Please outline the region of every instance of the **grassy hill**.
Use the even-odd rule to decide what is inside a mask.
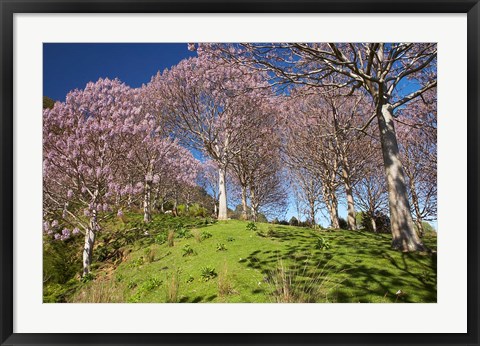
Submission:
[[[58,300],[54,287],[63,289],[62,300],[69,302],[252,302],[260,303],[277,302],[373,302],[377,303],[398,302],[436,302],[436,253],[401,253],[390,249],[391,236],[360,231],[322,231],[296,227],[261,223],[253,224],[236,220],[207,224],[203,221],[184,221],[173,233],[174,218],[157,217],[148,229],[142,229],[139,220],[131,215],[135,222],[112,222],[110,231],[106,231],[100,238],[96,250],[98,267],[94,272],[94,277],[83,282],[74,278],[64,285],[46,286],[44,293],[44,301]],[[436,237],[432,235],[423,239],[430,249],[436,250]],[[118,232],[126,232],[120,238]]]

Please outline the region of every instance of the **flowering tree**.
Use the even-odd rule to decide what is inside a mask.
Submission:
[[[364,163],[359,170],[359,177],[353,187],[356,197],[356,201],[360,209],[363,210],[370,220],[372,230],[376,233],[377,227],[375,217],[378,213],[387,211],[388,199],[388,194],[382,166],[382,160],[378,149],[379,143],[373,138],[369,144],[363,146],[363,150],[365,154],[365,158]]]
[[[278,161],[271,161],[260,163],[257,169],[253,172],[253,176],[250,180],[249,186],[252,217],[252,221],[257,221],[260,212],[266,215],[277,215],[285,211],[287,205],[286,182],[284,174]]]
[[[174,207],[175,213],[179,196],[183,199],[188,210],[189,205],[195,193],[195,187],[197,187],[198,175],[200,174],[201,164],[192,154],[189,150],[177,144],[175,150],[171,150],[170,164],[163,168],[163,174],[159,174],[159,182],[162,183],[162,177],[167,177],[171,187],[171,191],[174,198]]]
[[[248,217],[248,188],[257,184],[251,179],[258,179],[260,174],[259,170],[268,168],[270,174],[277,174],[274,170],[281,169],[279,161],[280,155],[280,147],[279,124],[278,119],[280,111],[278,104],[278,97],[264,93],[263,97],[259,97],[258,93],[254,98],[242,98],[242,102],[236,112],[242,114],[241,119],[236,129],[240,136],[230,163],[230,169],[233,180],[240,189],[240,193],[242,209],[242,218],[246,220]],[[251,215],[258,215],[258,209],[266,200],[266,195],[262,201],[258,200],[256,211]],[[279,192],[278,186],[271,191],[272,194],[270,204],[273,205],[274,200],[273,196]],[[277,169],[267,163],[278,162]]]
[[[261,76],[250,72],[243,68],[234,68],[217,64],[216,61],[204,58],[191,58],[182,61],[177,65],[161,74],[154,76],[148,86],[152,91],[163,102],[162,111],[167,114],[175,134],[180,138],[182,142],[193,149],[204,153],[216,163],[219,169],[218,194],[219,204],[218,219],[227,219],[226,170],[237,147],[237,142],[242,138],[241,134],[236,130],[242,119],[241,105],[244,98],[253,95],[256,91],[255,87],[261,84]]]
[[[206,160],[201,166],[201,171],[199,179],[200,180],[200,184],[205,190],[211,194],[213,199],[214,205],[214,212],[215,218],[218,214],[218,194],[219,196],[218,185],[219,179],[218,175],[219,169],[215,162],[211,160]]]
[[[257,221],[258,216],[260,211],[267,215],[277,214],[285,209],[287,197],[286,194],[286,180],[284,176],[283,167],[281,160],[280,145],[280,139],[274,128],[270,127],[264,127],[262,128],[256,128],[256,135],[252,132],[253,137],[247,136],[244,143],[241,147],[242,148],[233,159],[231,165],[232,179],[240,188],[241,192],[242,218],[247,220],[248,216],[248,199],[250,203],[251,214],[253,221]],[[259,114],[259,118],[263,117]]]
[[[133,102],[132,90],[118,80],[101,79],[95,83],[88,83],[84,90],[76,90],[69,93],[64,103],[57,102],[53,108],[44,110],[43,117],[44,122],[43,131],[43,180],[45,216],[45,228],[56,227],[58,223],[57,218],[70,227],[64,229],[58,238],[66,239],[71,234],[83,233],[85,237],[83,253],[83,275],[89,274],[96,234],[100,230],[102,221],[120,198],[125,195],[129,187],[119,184],[118,176],[123,164],[118,158],[129,150],[129,143],[125,142],[122,135],[125,131],[125,125],[130,118],[141,111]],[[56,218],[50,225],[48,219]]]
[[[322,189],[321,178],[317,175],[317,171],[311,168],[311,166],[304,166],[294,163],[297,157],[290,154],[287,158],[287,164],[290,183],[293,189],[298,212],[300,215],[300,209],[307,215],[307,219],[314,227],[316,224],[316,215],[320,208],[322,200]]]
[[[177,141],[167,137],[163,137],[155,130],[154,119],[149,119],[150,114],[146,114],[148,115],[138,123],[129,127],[131,130],[129,140],[131,146],[124,159],[125,165],[125,178],[129,180],[135,179],[137,185],[142,183],[143,191],[143,202],[144,222],[149,223],[152,217],[152,193],[156,192],[158,194],[163,182],[167,182],[170,187],[177,184],[186,184],[194,187],[196,175],[198,168],[198,162],[188,150],[180,146]]]
[[[296,171],[295,177],[300,173],[308,173],[296,181],[309,190],[303,190],[309,194],[310,214],[313,214],[313,208],[315,199],[314,195],[321,195],[329,214],[332,228],[339,228],[338,209],[338,192],[341,182],[339,175],[341,164],[333,123],[333,115],[327,103],[317,94],[306,93],[302,91],[289,101],[286,107],[286,130],[285,149],[288,165]],[[313,177],[320,180],[316,183],[309,181]],[[322,191],[315,192],[319,187]]]

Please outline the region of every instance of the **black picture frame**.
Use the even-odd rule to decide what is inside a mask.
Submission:
[[[232,1],[222,0],[162,0],[78,1],[53,0],[27,1],[0,0],[1,22],[1,69],[0,94],[1,114],[0,133],[1,145],[0,170],[1,181],[0,234],[1,249],[0,258],[1,279],[0,292],[0,340],[2,345],[132,345],[246,344],[289,344],[293,345],[310,344],[337,345],[343,344],[374,345],[398,344],[421,345],[479,345],[479,257],[478,216],[479,210],[477,198],[479,194],[478,173],[479,157],[479,77],[479,27],[480,7],[479,0],[339,0],[236,0]],[[461,13],[467,13],[468,67],[468,108],[468,199],[467,203],[468,219],[468,327],[468,332],[464,334],[433,334],[429,333],[411,334],[406,333],[392,334],[248,334],[109,334],[63,334],[30,334],[13,332],[13,226],[13,182],[15,178],[13,168],[14,151],[13,144],[13,19],[14,13],[226,13],[231,12],[254,13]]]

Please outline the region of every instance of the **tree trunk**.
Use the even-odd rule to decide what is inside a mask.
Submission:
[[[248,218],[248,214],[247,207],[248,209],[247,202],[247,191],[246,187],[242,186],[241,188],[242,210],[242,220],[247,220]]]
[[[82,276],[84,277],[90,273],[90,267],[92,262],[93,250],[94,246],[97,227],[97,212],[98,211],[94,210],[91,217],[90,221],[89,226],[85,234],[85,238],[83,256],[83,272]]]
[[[154,190],[154,195],[152,205],[152,210],[157,211],[158,211],[159,203],[159,190],[158,185]]]
[[[332,193],[330,199],[330,211],[329,209],[331,220],[331,226],[336,229],[340,228],[339,224],[338,211],[338,203],[337,198],[334,193]]]
[[[130,192],[128,195],[127,206],[127,208],[130,212],[131,210],[131,206],[133,201],[132,199],[132,195]]]
[[[346,194],[347,202],[347,222],[349,230],[356,230],[356,223],[355,212],[354,201],[351,183],[350,178],[350,170],[349,166],[348,161],[344,155],[342,155],[343,167],[342,172],[342,176],[344,184]]]
[[[416,220],[415,221],[418,233],[420,237],[423,237],[424,235],[423,221],[421,217],[422,216],[417,216]]]
[[[416,215],[415,222],[417,231],[420,237],[423,237],[424,233],[424,230],[422,222],[423,221],[417,193],[416,194],[415,183],[413,177],[409,177],[410,185],[410,189],[412,198],[412,202],[415,212],[415,217]]]
[[[219,171],[219,203],[218,220],[227,220],[228,217],[227,212],[227,206],[226,185],[225,179],[226,175],[226,171],[224,168],[220,168]]]
[[[251,215],[252,213],[251,217],[253,222],[257,222],[258,218],[258,206],[252,203],[251,210]]]
[[[177,205],[178,207],[178,199],[176,193],[175,194],[173,205],[172,215],[176,217],[178,216]]]
[[[376,233],[377,233],[377,228],[375,218],[373,213],[371,213],[370,216],[370,220],[373,232]]]
[[[250,195],[251,209],[251,213],[252,221],[257,222],[258,216],[258,203],[256,203],[255,195],[254,191],[251,191]]]
[[[151,214],[151,181],[150,181],[146,179],[145,183],[144,200],[143,204],[144,214],[144,221],[145,223],[149,223],[152,219]]]
[[[394,123],[391,105],[387,104],[382,104],[377,109],[377,116],[379,127],[388,191],[392,238],[392,248],[406,252],[411,251],[422,251],[426,249],[414,229],[407,192],[405,181],[405,176],[402,164],[399,158],[399,152]]]
[[[316,227],[315,214],[315,201],[310,201],[309,204],[310,212],[310,216],[312,227],[314,228]]]
[[[331,222],[331,227],[337,229],[339,228],[338,209],[338,203],[337,198],[334,191],[333,193],[330,188],[324,186],[323,191],[324,197],[324,201],[327,207],[329,214]]]

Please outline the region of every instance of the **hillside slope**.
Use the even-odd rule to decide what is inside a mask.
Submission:
[[[436,302],[436,253],[401,253],[390,249],[390,236],[357,231],[320,231],[304,228],[257,223],[257,230],[249,229],[249,223],[236,220],[231,220],[196,229],[184,230],[175,236],[173,247],[166,238],[156,242],[148,239],[159,239],[148,233],[124,254],[123,261],[117,265],[105,264],[98,269],[93,280],[76,286],[74,292],[66,300],[71,302],[301,302]],[[436,248],[436,237],[423,239],[432,250]]]

